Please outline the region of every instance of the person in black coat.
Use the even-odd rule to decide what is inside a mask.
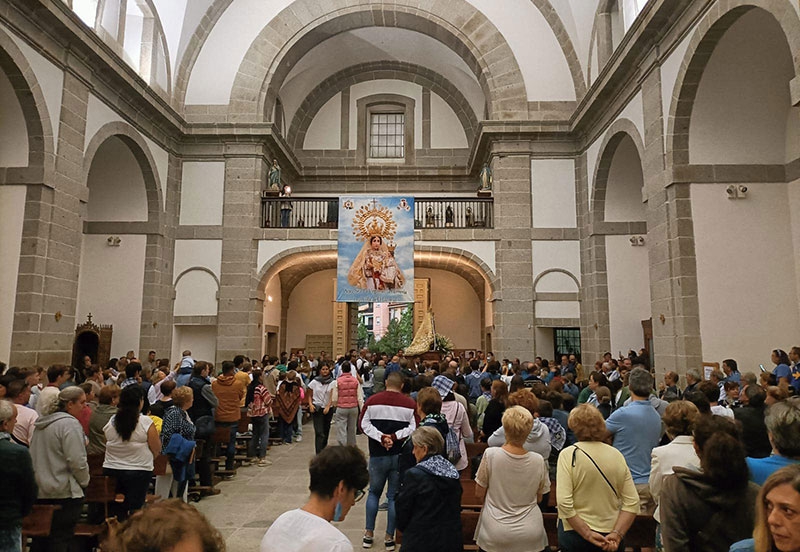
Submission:
[[[433,426],[419,427],[412,435],[413,452],[418,463],[406,472],[401,489],[395,501],[397,529],[403,533],[402,552],[460,552],[462,548],[461,503],[462,489],[458,471],[443,455],[445,444],[440,432]]]
[[[734,418],[741,424],[743,439],[748,457],[755,458],[769,457],[772,451],[765,422],[765,407],[766,391],[760,385],[748,385],[744,391],[748,401],[743,407],[733,408]]]

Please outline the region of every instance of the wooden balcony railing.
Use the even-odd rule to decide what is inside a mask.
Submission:
[[[263,228],[338,228],[338,217],[339,199],[335,197],[299,197],[283,198],[263,192],[261,203],[261,224]],[[493,198],[436,198],[415,198],[415,229],[450,229],[493,228]]]

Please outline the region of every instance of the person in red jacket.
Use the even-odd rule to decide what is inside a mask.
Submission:
[[[337,440],[339,445],[355,445],[358,415],[364,403],[363,392],[360,382],[352,373],[352,365],[348,360],[341,364],[341,375],[337,378],[335,387],[332,392],[332,403],[336,410],[333,418],[337,433]]]

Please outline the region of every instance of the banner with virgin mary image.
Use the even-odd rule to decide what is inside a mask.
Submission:
[[[339,209],[338,253],[337,268],[337,302],[379,303],[398,302],[413,303],[414,297],[414,197],[400,196],[346,196],[340,198]]]

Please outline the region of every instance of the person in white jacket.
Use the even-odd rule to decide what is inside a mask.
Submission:
[[[49,538],[34,539],[32,552],[68,552],[71,548],[75,526],[80,516],[84,497],[83,489],[89,484],[90,475],[86,452],[86,439],[77,417],[86,405],[86,394],[78,387],[72,386],[60,391],[57,401],[37,420],[31,441],[30,449],[38,490],[39,502],[61,506],[54,513]]]

